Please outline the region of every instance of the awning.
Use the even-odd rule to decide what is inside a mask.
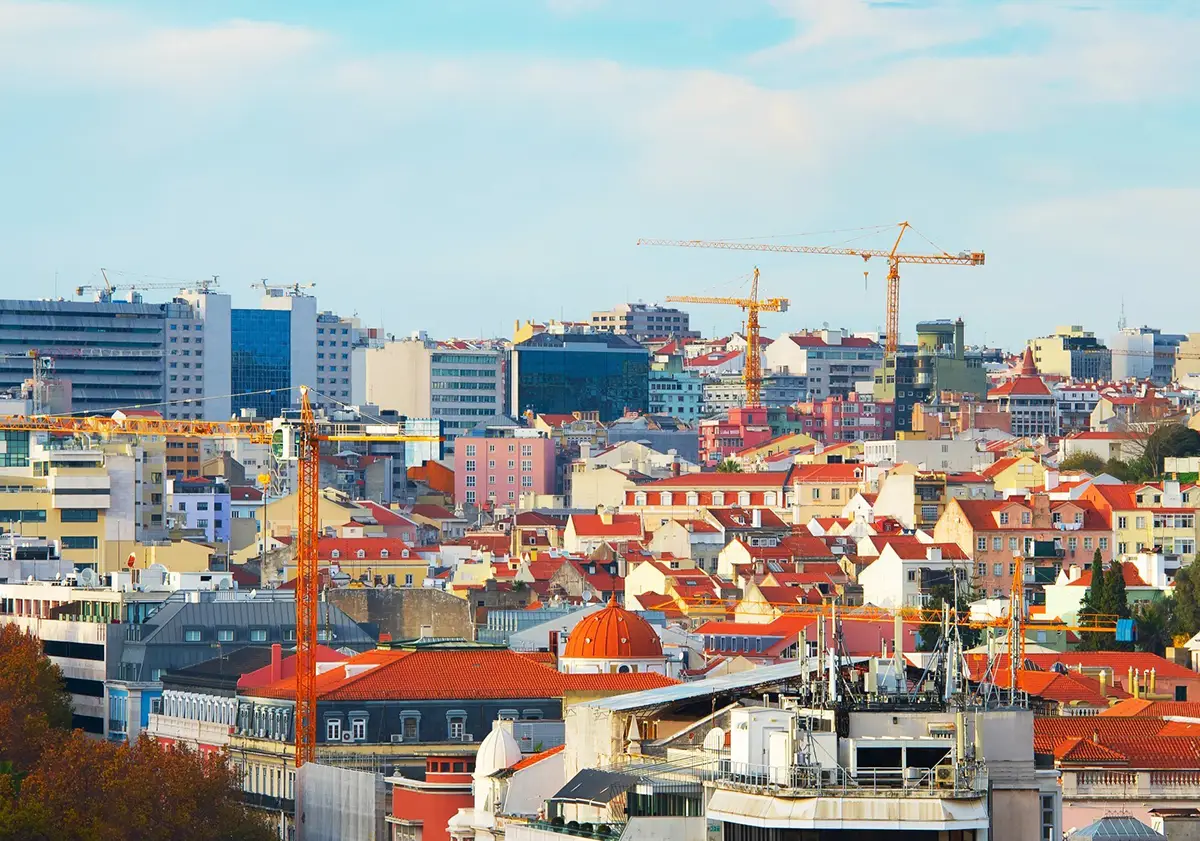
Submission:
[[[637,778],[630,775],[594,769],[582,769],[550,800],[561,802],[587,803],[603,807],[629,790],[637,783]]]
[[[711,820],[767,828],[851,830],[944,830],[987,829],[988,815],[983,796],[972,798],[899,797],[837,796],[790,798],[750,794],[745,792],[717,789],[709,802],[706,816]]]

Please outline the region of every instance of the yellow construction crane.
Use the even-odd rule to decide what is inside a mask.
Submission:
[[[906,221],[898,224],[900,230],[891,250],[850,248],[830,246],[809,246],[700,240],[638,239],[638,245],[728,249],[729,250],[857,256],[864,260],[879,257],[887,260],[889,268],[887,280],[886,348],[888,354],[894,354],[899,344],[899,263],[906,263],[975,266],[984,266],[985,258],[984,252],[969,252],[929,254],[912,254],[899,252],[900,243],[906,231],[912,226]]]
[[[760,335],[759,313],[763,311],[770,312],[787,312],[789,301],[785,298],[758,299],[759,268],[755,267],[753,271],[750,294],[748,298],[699,296],[670,296],[665,299],[669,302],[718,304],[738,306],[747,312],[746,333],[747,347],[743,373],[746,392],[745,406],[750,407],[760,407],[762,375],[762,363],[759,343]]]

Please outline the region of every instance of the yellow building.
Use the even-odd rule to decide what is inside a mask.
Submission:
[[[743,464],[753,464],[757,462],[779,454],[813,446],[817,444],[816,439],[802,432],[795,432],[778,436],[760,445],[743,449],[736,454],[736,459]]]
[[[1045,486],[1046,470],[1039,460],[1029,455],[1020,456],[1003,458],[987,466],[982,472],[983,477],[991,480],[996,491],[1002,493],[1007,490],[1023,490]]]
[[[1166,555],[1179,555],[1182,565],[1189,565],[1196,558],[1197,528],[1196,508],[1200,507],[1200,492],[1195,485],[1182,486],[1173,480],[1161,483],[1106,485],[1094,484],[1085,491],[1082,498],[1092,502],[1109,518],[1113,530],[1116,555],[1133,554],[1159,547]]]
[[[1,433],[4,453],[0,461],[0,525],[19,534],[58,540],[64,558],[81,567],[90,567],[102,574],[124,568],[127,555],[140,552],[141,544],[164,542],[166,535],[163,511],[162,441],[113,440],[93,443],[83,436],[69,437],[13,431]]]

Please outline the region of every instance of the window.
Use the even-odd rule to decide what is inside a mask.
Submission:
[[[419,731],[420,713],[415,711],[408,710],[401,712],[401,733],[404,741],[415,741],[419,740]]]
[[[993,563],[993,576],[999,576],[1003,575],[1003,564],[999,563]]]
[[[1119,516],[1117,519],[1117,528],[1122,531],[1128,527],[1127,518],[1126,516]]]
[[[1139,530],[1145,529],[1146,525],[1146,518],[1143,516],[1139,516],[1135,518],[1135,528]]]
[[[202,631],[199,629],[184,629],[184,642],[200,642],[202,639]]]
[[[1093,545],[1094,541],[1092,537],[1085,537],[1083,543],[1083,548],[1089,551],[1093,549]]]
[[[831,489],[830,495],[832,500],[839,500],[841,497],[841,489],[836,487]]]
[[[341,741],[342,726],[341,719],[331,718],[326,720],[326,741],[332,742],[337,741]]]
[[[367,718],[356,717],[351,719],[351,738],[355,741],[365,741],[367,734]]]
[[[266,628],[252,628],[250,632],[249,638],[251,642],[266,642],[268,638],[268,633]]]
[[[1031,512],[1027,511],[1023,511],[1021,515],[1021,523],[1024,525],[1029,525],[1031,522]]]
[[[987,567],[986,563],[978,563],[977,565],[976,574],[979,576],[985,576],[987,572]]]
[[[69,522],[78,523],[93,523],[98,522],[98,509],[60,509],[60,521],[65,523]]]
[[[1019,538],[1011,537],[1009,540],[1009,550],[1015,552],[1019,550]]]
[[[1003,538],[995,535],[992,539],[992,547],[993,551],[1001,551],[1003,548]]]
[[[62,549],[96,549],[98,546],[98,539],[94,536],[63,536],[61,540]]]
[[[984,535],[977,538],[977,551],[987,551],[987,539]]]
[[[447,713],[447,731],[449,740],[464,740],[466,735],[465,729],[466,721],[466,715],[465,711],[457,710],[453,710]]]
[[[465,455],[469,457],[476,455],[476,445],[472,444],[467,444],[465,447]]]
[[[1009,522],[1009,515],[1006,511],[999,514],[999,521],[1000,525],[1007,525]]]
[[[1102,550],[1107,550],[1109,546],[1109,538],[1105,537],[1099,537],[1098,540],[1098,548]]]
[[[821,498],[820,488],[813,488],[811,491],[811,499],[815,501]]]
[[[230,628],[219,628],[217,631],[217,642],[233,642],[235,637],[234,629]]]
[[[1073,536],[1068,538],[1068,549],[1073,552],[1078,548],[1078,538]]]

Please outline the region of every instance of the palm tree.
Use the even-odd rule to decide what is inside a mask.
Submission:
[[[743,471],[741,465],[733,459],[727,458],[720,463],[715,470],[719,473],[742,473]]]
[[[1162,655],[1166,647],[1173,644],[1172,613],[1172,600],[1168,597],[1141,603],[1134,611],[1137,629],[1137,638],[1136,645],[1139,650]]]

